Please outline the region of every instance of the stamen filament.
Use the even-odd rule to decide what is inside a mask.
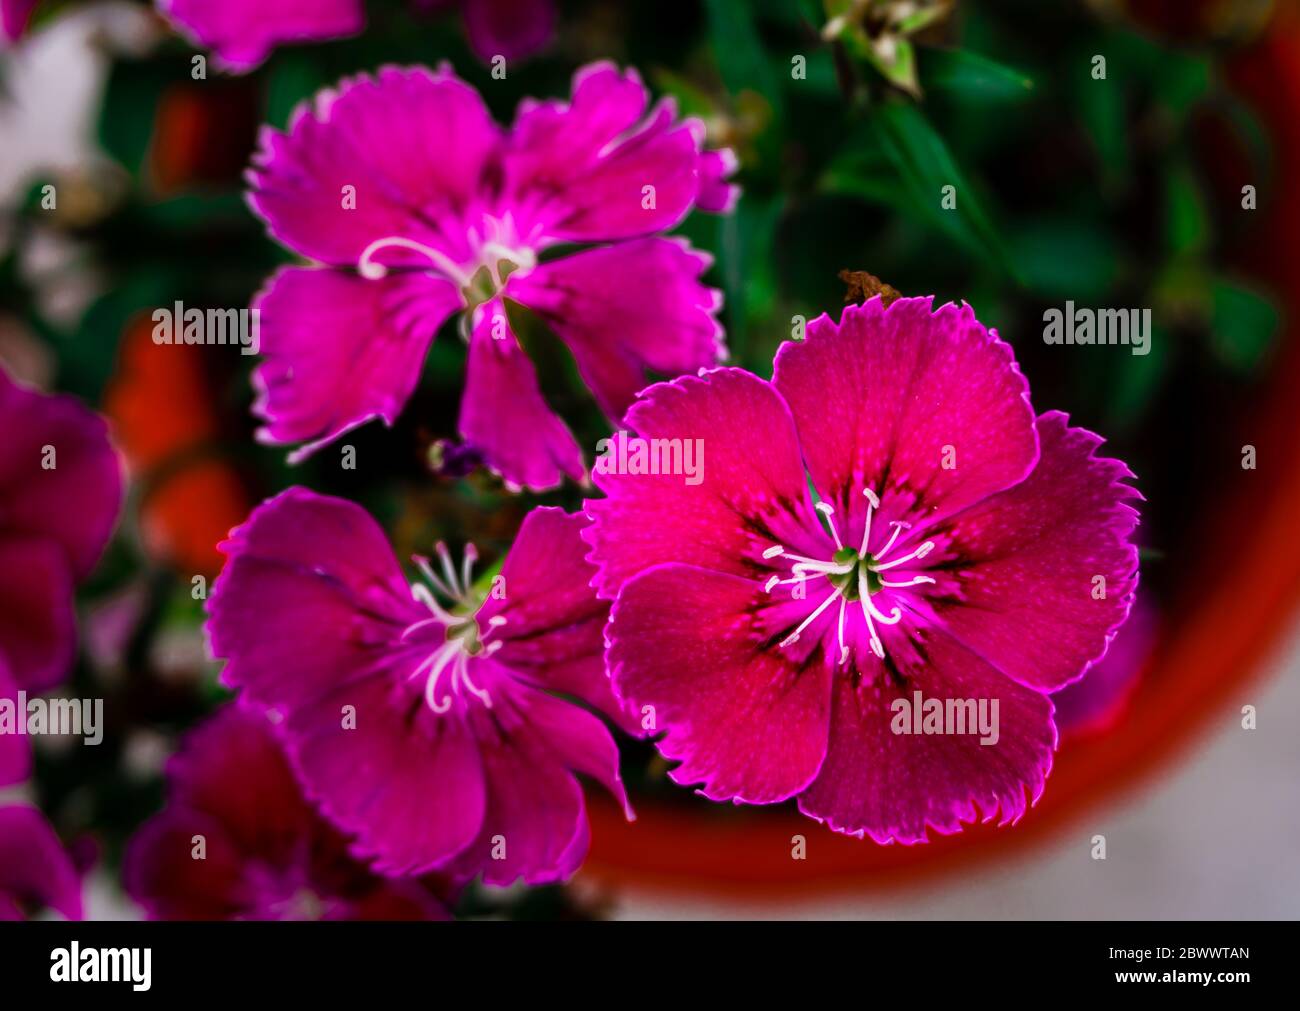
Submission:
[[[883,572],[912,560],[924,558],[935,546],[934,541],[926,541],[912,552],[901,558],[893,560],[883,564],[876,564],[871,567],[877,572]]]
[[[435,547],[440,560],[447,583],[452,588],[454,597],[458,599],[463,598],[466,594],[458,579],[451,560],[450,552],[445,542],[439,541]]]
[[[782,647],[786,646],[798,640],[802,632],[819,616],[826,610],[835,599],[841,595],[838,586],[825,599],[801,624],[780,643]]]
[[[890,525],[894,528],[889,539],[879,553],[875,556],[877,561],[883,559],[888,553],[898,538],[903,529],[910,529],[911,524],[901,521],[893,521]]]
[[[936,580],[931,577],[923,575],[918,575],[906,582],[895,582],[881,579],[881,585],[885,587],[894,588],[904,588],[925,583],[935,584]]]
[[[390,236],[373,241],[363,251],[358,261],[358,271],[365,279],[376,280],[384,278],[388,273],[388,268],[372,259],[376,253],[387,248],[402,248],[417,252],[429,259],[437,269],[461,288],[469,287],[472,279],[452,260],[442,252],[417,241],[398,236]]]
[[[817,511],[821,512],[825,518],[837,549],[843,549],[843,544],[832,517],[834,513],[834,509],[830,502],[820,501],[814,507]]]

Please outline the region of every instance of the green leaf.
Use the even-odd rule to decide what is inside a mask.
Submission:
[[[1216,280],[1212,287],[1211,346],[1225,364],[1242,371],[1249,371],[1258,365],[1274,341],[1279,323],[1279,313],[1275,306],[1262,294],[1227,280]]]
[[[949,93],[956,99],[975,101],[1012,101],[1024,99],[1033,92],[1033,81],[1023,73],[967,50],[926,48],[920,51],[919,67],[921,87],[927,91],[941,91]]]
[[[1166,185],[1166,234],[1169,251],[1176,255],[1196,254],[1205,251],[1209,241],[1211,227],[1209,215],[1203,195],[1190,168],[1183,164],[1175,167],[1169,172]]]
[[[1070,217],[1043,216],[1019,227],[1009,239],[1011,255],[1025,284],[1035,293],[1053,298],[1065,297],[1083,301],[1101,300],[1109,292],[1119,273],[1120,251],[1112,233],[1092,221]]]
[[[1130,429],[1141,422],[1146,410],[1158,391],[1168,371],[1171,359],[1169,345],[1170,333],[1157,326],[1153,326],[1147,355],[1131,355],[1122,347],[1094,349],[1106,352],[1124,352],[1121,357],[1108,358],[1108,398],[1107,411],[1109,422],[1119,429]]]
[[[707,0],[708,21],[721,76],[729,91],[734,95],[744,91],[750,91],[762,97],[771,109],[775,122],[783,119],[783,97],[780,83],[766,54],[754,21],[751,5],[745,0]]]
[[[889,102],[876,107],[871,118],[882,150],[894,167],[914,205],[928,220],[976,255],[986,257],[1002,270],[1015,274],[1004,246],[976,192],[957,165],[946,144],[929,123],[917,106],[909,102]],[[944,207],[943,202],[947,191],[955,197],[955,207]]]

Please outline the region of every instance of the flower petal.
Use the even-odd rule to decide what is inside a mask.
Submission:
[[[944,517],[1022,479],[1034,465],[1038,450],[1027,387],[1008,346],[978,322],[969,306],[948,304],[931,313],[931,298],[900,298],[886,308],[878,296],[860,306],[847,306],[838,325],[825,315],[808,324],[806,341],[785,343],[776,356],[774,383],[790,406],[814,486],[848,521],[851,534],[861,535],[865,513],[864,486],[879,493],[886,516],[918,523]]]
[[[927,827],[949,835],[978,817],[987,822],[1001,812],[1000,825],[1018,821],[1029,803],[1037,800],[1051,767],[1056,740],[1051,701],[1037,692],[1018,685],[941,631],[921,631],[913,649],[893,651],[885,663],[859,652],[860,675],[836,677],[827,757],[815,782],[799,798],[800,810],[838,831],[859,837],[865,833],[878,843],[920,843],[927,839]],[[900,729],[915,725],[893,706],[900,699],[915,708],[915,692],[920,692],[923,700],[984,700],[988,717],[997,701],[997,743],[981,744],[980,733],[894,733],[895,720]]]
[[[104,420],[70,396],[44,394],[18,386],[0,368],[0,428],[6,435],[0,446],[0,534],[17,533],[46,535],[64,548],[75,579],[85,578],[99,559],[115,525],[123,499],[121,462],[109,441]]]
[[[1023,482],[954,517],[937,534],[933,566],[953,558],[956,568],[935,586],[934,610],[953,635],[1020,683],[1051,692],[1076,679],[1106,653],[1107,646],[1129,613],[1137,580],[1138,551],[1130,539],[1139,517],[1128,501],[1141,497],[1125,480],[1134,476],[1122,462],[1094,455],[1103,440],[1087,430],[1069,427],[1067,415],[1048,411],[1036,423],[1042,450],[1037,467]]]
[[[1128,618],[1115,634],[1104,658],[1092,665],[1083,677],[1053,694],[1057,724],[1063,738],[1102,732],[1110,728],[1125,711],[1140,681],[1158,634],[1159,614],[1145,595],[1135,595],[1133,607]]]
[[[157,7],[179,32],[199,45],[212,49],[218,65],[234,71],[245,71],[261,63],[276,45],[286,42],[308,42],[352,36],[360,33],[365,24],[361,0],[278,0],[270,4],[249,0],[223,0],[219,4],[206,0],[158,0]]]
[[[303,105],[293,115],[287,135],[266,127],[249,173],[250,202],[275,237],[306,257],[337,265],[355,265],[371,242],[392,236],[420,242],[458,258],[466,252],[463,230],[448,226],[463,218],[480,190],[484,169],[497,150],[501,134],[476,91],[446,70],[385,67],[374,77],[362,74],[318,95],[313,106]],[[423,267],[423,260],[407,261]]]
[[[666,731],[658,746],[664,757],[682,762],[670,775],[680,784],[701,783],[700,792],[711,799],[771,804],[799,793],[816,777],[827,751],[831,671],[823,662],[794,663],[777,652],[758,629],[754,612],[763,603],[761,587],[746,579],[681,564],[656,566],[624,584],[614,605],[609,632],[609,665],[616,690],[632,710],[653,715],[653,729]]]
[[[244,882],[244,856],[229,837],[220,820],[193,808],[175,805],[146,822],[129,841],[123,858],[122,877],[124,890],[136,902],[143,906],[149,918],[160,920],[213,921],[239,918],[255,900]],[[203,847],[203,859],[194,858],[199,837]],[[247,781],[231,781],[230,792],[238,792],[234,784],[247,785]]]
[[[701,153],[699,191],[696,198],[697,209],[713,213],[729,213],[734,207],[740,196],[740,186],[725,181],[738,169],[738,161],[732,149],[725,148]]]
[[[0,919],[16,914],[15,900],[51,907],[69,920],[80,920],[82,915],[81,883],[78,874],[61,842],[39,811],[27,805],[0,806]]]
[[[596,570],[585,558],[587,547],[580,535],[588,520],[581,514],[569,514],[553,507],[538,507],[525,517],[500,573],[501,597],[490,594],[475,618],[483,629],[498,615],[506,621],[493,636],[503,644],[494,658],[519,678],[544,689],[571,695],[597,708],[629,732],[636,733],[637,721],[624,712],[612,691],[604,662],[604,631],[609,611],[608,603],[599,599],[590,584]]]
[[[555,22],[554,0],[470,0],[463,4],[463,14],[471,47],[482,60],[489,61],[496,56],[502,56],[509,60],[526,58],[545,46],[553,34]]]
[[[255,702],[283,711],[284,746],[299,779],[326,817],[357,838],[357,853],[376,857],[376,869],[391,874],[421,873],[449,860],[477,835],[484,809],[483,773],[476,743],[458,718],[437,719],[408,679],[427,653],[401,640],[406,627],[428,616],[414,601],[378,523],[353,503],[294,488],[259,507],[222,547],[229,558],[208,602],[212,654],[228,660],[222,679],[233,687],[242,687]]]
[[[501,299],[495,299],[478,308],[471,336],[465,385],[458,427],[463,438],[481,452],[487,464],[510,484],[544,491],[559,484],[563,474],[580,481],[585,473],[581,451],[569,428],[544,402],[533,365],[512,331]]]
[[[585,856],[587,847],[585,804],[573,771],[595,776],[626,806],[626,799],[617,771],[617,751],[608,731],[597,718],[575,706],[514,681],[492,659],[475,662],[478,681],[498,685],[493,694],[495,708],[505,707],[518,720],[511,734],[491,733],[484,709],[471,713],[484,726],[476,733],[481,742],[488,799],[479,835],[447,869],[456,879],[469,879],[481,873],[485,883],[506,886],[521,878],[530,885],[566,880],[575,872]],[[484,673],[497,666],[496,674]]]
[[[698,131],[692,123],[676,123],[675,107],[665,101],[643,122],[648,92],[634,71],[621,72],[610,63],[602,62],[586,66],[575,74],[571,102],[525,102],[521,106],[504,159],[506,192],[521,226],[535,227],[550,241],[605,241],[646,235],[675,226],[690,211],[698,191]]]
[[[11,732],[0,732],[0,788],[26,780],[31,773],[31,752],[25,737]],[[20,711],[17,705],[19,688],[9,672],[3,656],[0,656],[0,703],[7,702],[14,707],[15,719],[25,719],[25,714]]]
[[[587,250],[543,264],[524,275],[511,277],[506,294],[540,314],[573,352],[580,372],[608,417],[619,420],[647,382],[647,370],[671,377],[715,365],[725,354],[721,327],[715,316],[721,305],[721,293],[700,283],[698,277],[711,264],[708,255],[691,249],[684,241],[655,237]]]
[[[19,687],[38,692],[50,689],[61,682],[72,666],[76,650],[76,621],[73,603],[74,585],[65,553],[58,544],[48,538],[25,538],[3,537],[0,541],[0,572],[6,575],[0,582],[0,648]]]
[[[793,422],[785,404],[771,385],[741,369],[721,368],[649,387],[629,411],[624,423],[638,435],[616,434],[593,468],[593,481],[608,497],[586,501],[585,509],[594,522],[582,534],[593,547],[589,557],[600,569],[595,585],[603,596],[612,599],[625,580],[653,565],[676,561],[753,578],[767,574],[752,561],[775,542],[799,551],[820,528],[810,505]],[[654,444],[649,440],[675,440],[684,465],[688,448],[695,451],[696,478],[686,473],[641,473],[626,454],[638,448],[644,456]]]
[[[262,441],[277,444],[308,443],[290,457],[299,460],[350,429],[378,417],[390,426],[403,408],[419,378],[427,350],[438,328],[461,304],[460,296],[452,284],[415,273],[395,273],[374,281],[339,271],[292,267],[280,270],[253,303],[261,315],[261,348],[264,358],[253,376],[259,394],[253,411],[267,422],[257,435]]]

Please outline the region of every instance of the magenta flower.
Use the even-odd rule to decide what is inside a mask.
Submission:
[[[1110,729],[1126,711],[1151,655],[1159,624],[1157,611],[1143,596],[1136,596],[1129,618],[1116,634],[1104,658],[1092,666],[1083,677],[1053,694],[1056,723],[1063,739],[1100,733]]]
[[[10,42],[18,40],[25,32],[39,0],[0,0],[0,38]]]
[[[0,652],[17,687],[33,691],[49,690],[65,676],[76,652],[74,585],[93,569],[113,529],[122,501],[121,467],[102,419],[70,397],[45,395],[16,385],[0,368],[0,431],[5,432],[5,446],[0,455],[0,618]]]
[[[24,781],[29,777],[31,769],[31,756],[27,738],[0,728],[0,787]],[[18,696],[19,688],[9,671],[2,657],[0,657],[0,703],[7,702],[14,712],[18,712]]]
[[[156,0],[157,8],[179,33],[196,45],[211,49],[217,66],[236,72],[246,71],[261,63],[276,46],[280,44],[321,41],[360,34],[364,26],[363,0]]]
[[[479,873],[492,884],[556,881],[575,871],[589,843],[584,803],[575,772],[595,778],[625,803],[614,741],[602,721],[570,698],[618,715],[604,670],[602,633],[608,609],[588,587],[594,572],[583,559],[582,518],[549,507],[531,511],[484,602],[471,590],[472,549],[458,570],[440,544],[440,571],[419,560],[430,585],[408,583],[376,521],[354,503],[294,488],[259,506],[222,547],[229,558],[209,600],[209,634],[213,654],[228,660],[223,679],[255,702],[283,712],[286,752],[309,796],[332,822],[358,838],[357,849],[386,874],[412,874],[435,870],[461,880]]]
[[[348,853],[348,839],[323,820],[304,799],[279,746],[268,715],[237,703],[230,703],[188,734],[168,766],[168,802],[163,811],[147,822],[131,840],[124,859],[123,878],[126,891],[156,920],[415,920],[447,917],[446,909],[420,881],[383,879]]]
[[[703,439],[703,481],[690,485],[679,475],[593,474],[607,498],[588,502],[590,541],[600,595],[614,600],[607,658],[616,693],[653,720],[677,782],[698,784],[709,799],[764,804],[797,797],[800,810],[844,833],[906,843],[925,841],[928,827],[949,834],[976,817],[1014,822],[1043,789],[1057,738],[1047,693],[1079,677],[1097,659],[1129,612],[1138,558],[1129,538],[1137,518],[1124,464],[1094,455],[1101,439],[1052,412],[1036,417],[1010,349],[965,306],[945,305],[933,314],[930,298],[902,298],[885,309],[878,298],[808,324],[806,340],[781,347],[771,384],[737,369],[720,369],[649,388],[626,417],[633,439]]]
[[[36,809],[23,805],[0,806],[0,921],[24,919],[27,912],[47,907],[56,910],[69,920],[80,920],[82,915],[81,885],[77,871],[52,828]]]
[[[694,208],[724,211],[736,194],[723,178],[734,166],[727,153],[701,153],[702,125],[678,119],[668,99],[647,114],[647,92],[635,74],[597,63],[576,73],[571,103],[525,101],[509,131],[495,125],[478,94],[448,70],[384,68],[377,76],[352,78],[294,115],[287,135],[266,128],[250,174],[250,203],[280,241],[324,266],[282,268],[257,297],[264,360],[255,373],[261,440],[275,444],[307,443],[290,457],[298,459],[376,416],[390,425],[409,398],[436,330],[457,312],[470,347],[459,431],[509,483],[540,489],[584,475],[583,455],[570,431],[543,400],[534,368],[511,329],[506,300],[531,308],[565,342],[602,409],[618,418],[646,381],[647,370],[672,376],[717,363],[722,354],[718,293],[698,281],[710,259],[678,240],[662,237]],[[589,244],[589,248],[544,261],[541,255],[561,243]]]
[[[556,18],[554,0],[415,0],[414,6],[432,11],[456,7],[460,8],[470,46],[480,59],[487,61],[502,55],[508,59],[522,59],[532,55],[546,45],[553,35]]]

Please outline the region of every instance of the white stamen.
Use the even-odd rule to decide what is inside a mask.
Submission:
[[[847,597],[841,593],[840,607],[838,615],[837,624],[838,641],[840,648],[840,655],[839,664],[842,665],[847,661],[849,651],[844,641],[845,627],[845,617],[847,601]]]
[[[780,545],[775,545],[763,551],[762,556],[765,559],[771,559],[780,556],[784,553],[784,548]]]
[[[475,546],[472,542],[466,544],[463,552],[461,572],[461,584],[467,591],[472,585],[472,571],[474,563],[478,560],[478,554]]]
[[[492,708],[492,703],[489,693],[477,686],[471,678],[469,672],[469,664],[470,658],[467,654],[461,653],[455,673],[459,675],[459,682],[468,690],[482,701],[487,708]]]
[[[826,523],[829,528],[837,549],[842,549],[843,545],[832,517],[834,513],[833,507],[830,502],[823,501],[817,502],[814,508],[820,512],[826,519]]]
[[[773,574],[766,582],[764,586],[764,591],[770,593],[773,588],[781,582],[780,576]]]
[[[906,582],[895,582],[881,579],[881,585],[885,587],[894,588],[904,588],[925,583],[935,584],[936,580],[931,577],[923,575],[918,575]]]
[[[779,644],[782,648],[798,640],[802,631],[808,627],[815,619],[821,615],[840,594],[838,586],[825,599],[802,623]]]
[[[437,601],[427,586],[417,583],[411,586],[413,598],[417,601],[424,604],[433,614],[433,618],[417,623],[407,628],[402,638],[415,629],[434,621],[445,626],[453,625],[463,620],[457,618],[444,609]]]
[[[880,500],[870,488],[863,488],[864,496],[868,498],[869,504],[864,523],[864,532],[859,555],[864,557],[868,554],[870,536],[874,509],[879,508]]]
[[[864,617],[868,628],[871,648],[878,658],[883,659],[884,655],[883,645],[877,633],[872,620],[872,614],[873,608],[869,601],[869,591],[865,566],[859,569],[859,593]]]
[[[414,560],[424,578],[437,590],[450,599],[454,599],[458,596],[451,587],[447,586],[439,575],[435,573],[428,559],[418,555]]]
[[[460,599],[465,596],[465,591],[459,581],[451,560],[450,552],[445,542],[439,541],[435,547],[440,560],[447,583],[451,587],[453,597]]]
[[[911,528],[911,524],[901,521],[894,521],[890,523],[894,529],[885,545],[875,557],[876,561],[879,561],[885,557],[896,541],[902,530]]]
[[[358,271],[365,279],[376,280],[384,278],[388,273],[388,269],[385,265],[375,262],[373,258],[376,253],[387,248],[402,248],[417,252],[429,259],[439,271],[462,288],[469,287],[471,279],[462,268],[442,252],[417,241],[398,236],[390,236],[373,241],[363,251],[358,261]]]
[[[875,572],[882,572],[903,564],[909,561],[922,559],[932,551],[935,546],[934,541],[926,541],[913,551],[904,557],[882,564],[872,565]]]
[[[410,676],[411,680],[417,679],[427,668],[431,668],[427,678],[424,693],[426,703],[433,712],[440,714],[447,712],[451,707],[452,701],[450,694],[444,694],[441,702],[435,697],[438,684],[442,674],[448,665],[458,654],[463,655],[463,647],[459,641],[453,640],[447,642],[417,667]]]

